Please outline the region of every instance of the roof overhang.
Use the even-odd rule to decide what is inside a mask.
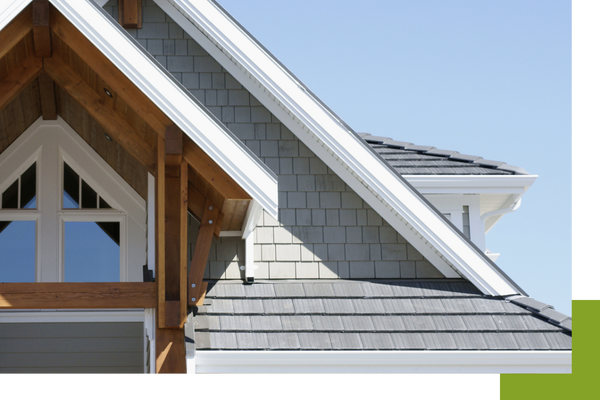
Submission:
[[[278,193],[277,188],[277,177],[255,156],[219,121],[188,93],[185,88],[170,76],[167,71],[140,46],[101,9],[91,1],[50,0],[51,4],[73,25],[149,99],[201,149],[235,182],[273,216],[277,216]],[[14,0],[0,5],[0,30],[7,26],[24,8],[30,4],[32,0]]]
[[[338,351],[196,351],[194,363],[196,373],[494,373],[571,373],[571,351]]]
[[[448,278],[462,276],[474,283],[484,294],[498,296],[524,292],[518,286],[438,212],[415,189],[372,150],[366,143],[329,109],[231,17],[217,4],[209,0],[155,0],[156,4],[160,7],[239,81],[303,142],[412,245]]]

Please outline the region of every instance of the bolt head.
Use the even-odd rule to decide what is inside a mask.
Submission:
[[[212,224],[214,222],[211,220],[209,220],[209,224]]]
[[[195,301],[196,301],[196,298],[194,297],[190,300]]]
[[[195,288],[196,286],[193,282],[191,285],[192,288]]]
[[[209,206],[209,210],[213,210],[213,206]]]

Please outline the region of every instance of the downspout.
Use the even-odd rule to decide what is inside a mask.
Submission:
[[[242,238],[245,242],[245,265],[239,267],[242,273],[242,277],[245,283],[252,284],[254,281],[254,271],[256,268],[254,264],[254,233],[259,217],[263,210],[262,208],[256,200],[251,200],[242,229]]]
[[[521,198],[518,198],[516,202],[515,202],[510,206],[509,207],[493,211],[488,212],[481,215],[481,220],[485,227],[485,219],[486,219],[492,216],[506,214],[515,211],[520,207],[521,203]]]

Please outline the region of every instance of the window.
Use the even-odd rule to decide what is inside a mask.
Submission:
[[[38,121],[0,155],[0,278],[0,282],[95,282],[142,281],[143,266],[146,262],[146,218],[145,201],[121,178],[63,121]]]

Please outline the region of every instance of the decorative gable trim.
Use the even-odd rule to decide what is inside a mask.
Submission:
[[[438,269],[447,277],[463,276],[472,282],[485,294],[497,296],[524,292],[487,257],[438,212],[355,133],[317,98],[229,15],[215,3],[209,0],[155,0],[161,8],[238,80],[306,145]]]

